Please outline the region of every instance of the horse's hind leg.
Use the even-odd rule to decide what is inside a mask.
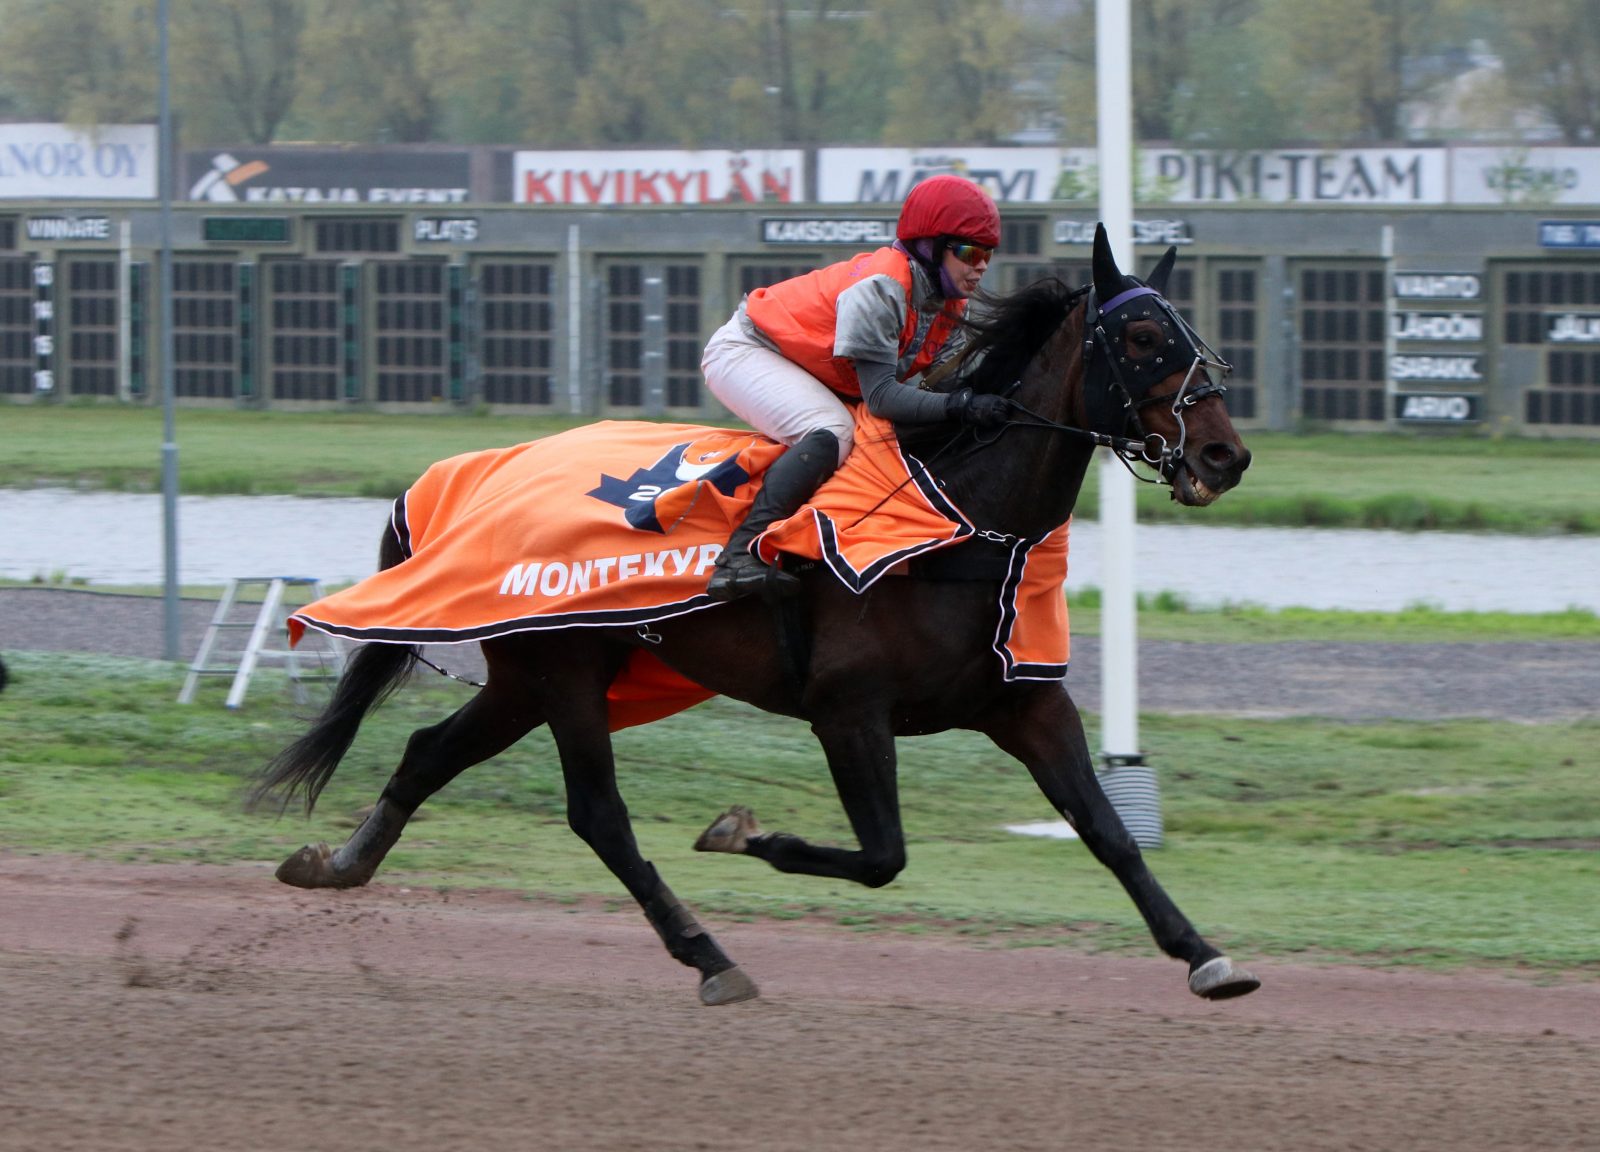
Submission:
[[[983,729],[999,747],[1024,763],[1054,808],[1065,815],[1091,853],[1116,876],[1134,902],[1162,951],[1188,964],[1190,991],[1209,999],[1224,999],[1249,993],[1259,987],[1259,981],[1202,938],[1150,872],[1137,845],[1098,784],[1078,710],[1064,689],[1039,687],[995,709]]]
[[[836,788],[860,848],[850,849],[813,844],[790,832],[762,832],[749,809],[737,806],[720,815],[695,843],[696,850],[741,853],[761,858],[780,871],[848,880],[871,887],[882,887],[894,879],[907,863],[898,802],[894,739],[880,718],[847,713],[842,706],[824,710],[829,718],[812,724],[823,748]]]
[[[344,844],[334,851],[326,844],[306,845],[282,863],[276,873],[278,880],[304,888],[348,888],[367,884],[402,833],[406,824],[423,802],[467,768],[504,751],[541,723],[544,718],[530,705],[527,686],[509,666],[496,673],[496,661],[491,658],[488,683],[474,698],[441,723],[413,732],[401,761],[369,815]]]
[[[562,675],[541,682],[544,706],[560,755],[568,797],[568,823],[636,899],[672,957],[701,973],[700,1000],[710,1006],[755,998],[758,990],[660,878],[654,866],[643,858],[636,843],[625,804],[617,788],[605,693],[614,671],[600,646],[591,640],[553,635],[540,663],[562,668]]]

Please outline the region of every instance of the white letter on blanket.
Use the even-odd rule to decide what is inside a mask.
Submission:
[[[501,595],[532,595],[537,587],[537,576],[541,566],[537,561],[527,566],[525,571],[522,565],[515,565],[508,571],[499,590]]]
[[[665,565],[667,553],[663,551],[645,554],[644,576],[665,576]]]
[[[570,596],[588,592],[590,588],[590,581],[592,561],[583,561],[582,563],[574,562],[571,568],[570,579],[566,593]]]
[[[687,571],[694,557],[694,548],[686,549],[672,549],[664,554],[672,557],[675,566],[674,575],[681,576]]]
[[[638,575],[642,557],[638,554],[627,554],[618,558],[618,581],[626,580]]]
[[[568,569],[566,564],[559,562],[550,562],[545,565],[544,572],[540,580],[539,590],[541,594],[547,597],[554,597],[560,595],[564,591],[567,579]]]
[[[717,558],[723,550],[723,546],[719,544],[709,543],[700,546],[699,553],[699,562],[696,568],[696,576],[701,575],[714,565]]]
[[[617,559],[613,557],[600,557],[593,561],[594,567],[599,576],[599,582],[603,587],[610,582],[610,572]]]

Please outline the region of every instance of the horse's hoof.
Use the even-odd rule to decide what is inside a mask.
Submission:
[[[1196,968],[1189,976],[1188,985],[1191,992],[1206,999],[1221,1000],[1245,995],[1258,989],[1261,981],[1245,970],[1236,966],[1227,956],[1219,956]]]
[[[725,811],[702,833],[693,846],[696,851],[740,853],[745,852],[750,838],[762,833],[753,812],[749,808],[736,805]]]
[[[704,978],[699,987],[699,996],[702,1003],[711,1006],[735,1003],[756,998],[760,992],[753,981],[748,978],[738,966]]]
[[[347,888],[360,886],[365,880],[352,875],[341,876],[333,867],[333,853],[326,842],[303,847],[283,861],[275,872],[276,879],[286,884],[304,889],[325,888]]]

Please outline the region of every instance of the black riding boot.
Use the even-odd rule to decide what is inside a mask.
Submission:
[[[762,486],[742,523],[736,528],[716,562],[706,593],[715,601],[730,601],[768,588],[776,595],[790,594],[800,585],[796,577],[762,563],[749,549],[753,540],[770,525],[795,513],[838,466],[838,440],[832,432],[818,428],[800,439],[767,468]]]

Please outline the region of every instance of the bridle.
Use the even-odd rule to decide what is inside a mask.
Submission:
[[[980,443],[990,444],[1009,427],[1040,428],[1077,437],[1109,449],[1140,482],[1170,483],[1187,445],[1186,411],[1205,399],[1227,393],[1223,381],[1233,370],[1178,313],[1157,289],[1136,280],[1134,286],[1100,306],[1092,286],[1082,290],[1085,319],[1083,393],[1089,429],[1051,420],[1013,399],[1022,382],[1019,378],[1000,393],[1024,419],[1009,420],[990,436],[974,432]],[[1147,319],[1155,321],[1167,335],[1164,345],[1149,356],[1129,358],[1124,340],[1128,324]],[[1146,431],[1139,416],[1141,409],[1168,401],[1179,432],[1176,446],[1160,434]],[[1181,386],[1171,395],[1150,395],[1151,389],[1174,373],[1164,367],[1175,355],[1190,360]],[[1159,478],[1145,477],[1133,469],[1137,463],[1154,468]],[[1134,301],[1144,301],[1135,312]],[[1134,436],[1126,434],[1131,423]]]

